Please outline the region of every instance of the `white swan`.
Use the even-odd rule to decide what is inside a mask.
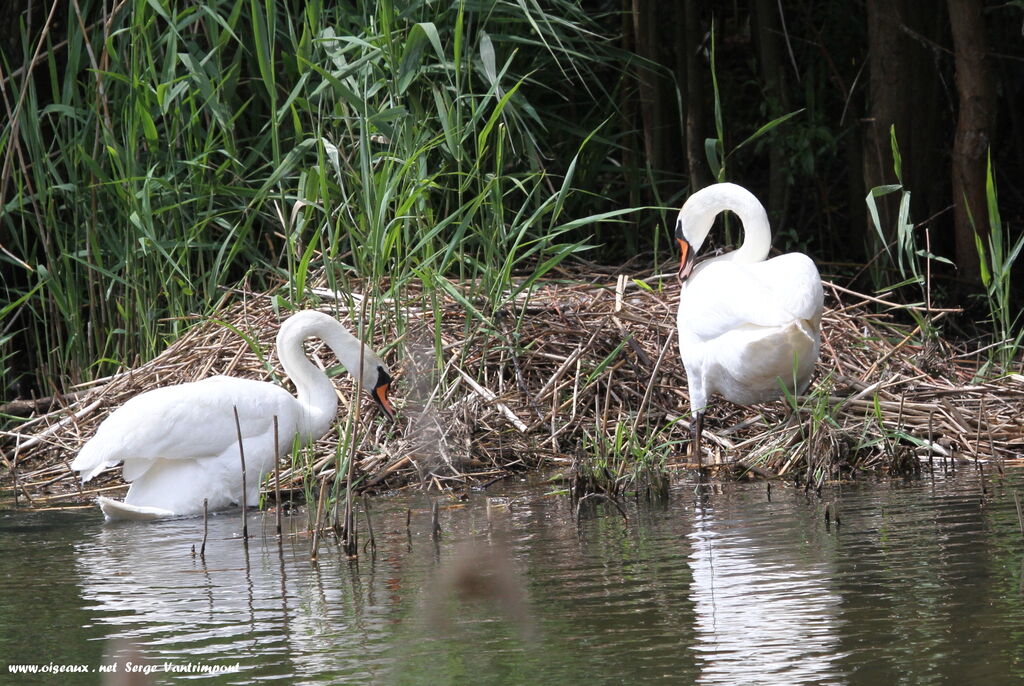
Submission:
[[[690,196],[679,212],[674,233],[681,248],[680,277],[682,284],[678,314],[679,345],[687,377],[692,415],[693,452],[700,460],[700,440],[703,418],[709,395],[716,393],[735,403],[745,405],[769,400],[782,394],[782,384],[792,393],[801,393],[808,385],[819,353],[823,292],[820,276],[812,260],[803,253],[789,253],[767,260],[771,237],[766,212],[754,195],[736,184],[722,183],[704,188]],[[734,211],[744,226],[744,243],[737,249],[694,266],[694,259],[720,211]]]
[[[237,408],[246,462],[246,503],[256,505],[262,477],[273,469],[275,457],[273,417],[278,416],[278,455],[289,455],[296,437],[304,445],[324,435],[336,416],[338,398],[332,381],[306,357],[302,345],[306,338],[316,336],[324,340],[347,370],[361,370],[361,383],[389,418],[395,414],[387,396],[392,377],[383,362],[332,316],[311,310],[296,313],[282,324],[276,339],[277,350],[284,372],[295,382],[297,397],[273,383],[223,376],[155,389],[133,397],[104,420],[93,437],[82,448],[71,465],[85,483],[107,467],[123,462],[123,479],[132,483],[123,502],[101,497],[97,499],[107,519],[147,519],[202,514],[204,497],[211,512],[242,502],[242,469],[233,408]]]

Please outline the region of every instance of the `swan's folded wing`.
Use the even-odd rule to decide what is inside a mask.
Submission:
[[[788,253],[754,265],[754,277],[773,289],[781,307],[791,314],[793,318],[813,321],[817,323],[820,319],[823,306],[823,290],[820,275],[814,263],[807,255],[800,253]]]
[[[126,465],[125,478],[129,480],[137,478],[148,469],[153,459],[196,459],[218,455],[237,440],[233,408],[237,408],[243,440],[272,430],[273,415],[278,415],[282,436],[295,429],[294,398],[282,388],[266,383],[229,377],[215,377],[198,382],[160,388],[135,396],[108,417],[72,463],[72,468],[83,472],[83,477],[89,478],[102,469],[127,459],[133,460],[136,464]]]
[[[809,258],[799,253],[792,253],[764,262],[749,264],[739,264],[727,261],[714,262],[696,273],[681,294],[679,318],[693,334],[704,340],[711,340],[729,331],[742,327],[776,327],[785,326],[799,319],[817,321],[820,317],[822,302],[822,289],[818,272]]]

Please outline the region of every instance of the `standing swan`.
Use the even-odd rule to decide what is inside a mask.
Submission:
[[[304,355],[303,340],[314,336],[323,339],[348,371],[359,369],[362,385],[390,419],[395,415],[388,398],[391,377],[385,364],[333,317],[315,310],[297,312],[282,324],[275,341],[284,372],[295,382],[297,397],[272,383],[222,376],[155,389],[135,396],[105,419],[71,464],[72,469],[81,472],[83,484],[108,467],[123,461],[123,479],[132,483],[123,502],[101,497],[97,500],[107,519],[153,519],[202,513],[205,498],[211,511],[240,503],[242,494],[241,460],[233,408],[237,408],[246,462],[246,503],[256,504],[263,476],[273,469],[276,454],[288,455],[296,437],[303,446],[325,435],[335,417],[339,401],[332,381]],[[274,416],[278,417],[278,447],[274,447]]]
[[[674,232],[681,249],[679,276],[682,283],[678,313],[679,345],[686,373],[692,413],[693,454],[700,460],[700,442],[703,418],[709,396],[715,392],[732,402],[744,405],[765,401],[780,396],[783,384],[789,393],[801,393],[809,383],[819,353],[823,290],[818,270],[807,254],[789,253],[767,260],[770,243],[769,223],[763,205],[747,190],[734,184],[720,182],[692,194],[680,210]],[[744,228],[744,243],[737,249],[694,266],[694,259],[719,213],[727,209],[737,214]]]

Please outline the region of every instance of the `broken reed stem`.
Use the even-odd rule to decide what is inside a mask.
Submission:
[[[205,551],[208,534],[208,499],[204,497],[203,504],[203,537],[200,550],[200,558],[205,562]]]
[[[240,453],[241,467],[242,490],[241,497],[242,521],[242,538],[246,545],[248,537],[247,520],[247,502],[246,465],[243,442],[237,406],[233,406],[233,410]]]
[[[934,411],[929,412],[928,425],[928,450],[929,470],[933,472],[934,470],[933,460],[934,456],[934,434],[933,430],[934,420]]]
[[[411,523],[412,509],[407,507],[406,516],[406,522],[407,544],[409,550],[413,549],[412,548]]]
[[[981,441],[982,423],[985,411],[985,398],[983,395],[980,405],[980,413],[976,423],[977,427],[974,449],[975,465],[980,467],[980,457]]]
[[[371,550],[371,554],[376,554],[376,548],[375,537],[371,519],[369,500],[365,492],[362,495],[362,499],[364,510],[364,517],[366,522],[368,533],[368,539],[367,544]]]
[[[357,540],[354,530],[354,521],[352,507],[352,482],[354,474],[355,452],[355,433],[357,424],[353,421],[350,442],[353,447],[348,459],[345,480],[345,498],[343,532],[343,549],[347,556],[352,557],[358,555]],[[359,414],[358,398],[357,396],[355,413],[357,422]]]
[[[439,521],[439,508],[437,499],[432,500],[431,513],[431,537],[435,542],[439,541],[441,534],[441,529]]]
[[[352,487],[354,475],[354,467],[357,456],[357,447],[356,435],[360,422],[362,390],[362,372],[357,370],[354,388],[352,420],[349,424],[349,454],[345,479],[345,498],[343,540],[343,549],[347,556],[354,557],[358,555],[357,537],[354,531],[354,521],[352,507]],[[369,300],[365,298],[361,302],[360,317],[358,325],[359,340],[363,342],[365,335],[366,308]],[[358,369],[363,370],[364,354],[366,349],[365,345],[360,344],[359,364]]]
[[[311,544],[311,551],[310,556],[311,562],[316,562],[318,558],[319,535],[322,527],[322,518],[326,497],[326,492],[328,484],[328,479],[321,480],[319,495],[316,504],[316,514]]]
[[[1022,508],[1018,491],[1014,490],[1013,492],[1014,500],[1018,517],[1018,522],[1022,537],[1024,539],[1024,512],[1022,512]]]

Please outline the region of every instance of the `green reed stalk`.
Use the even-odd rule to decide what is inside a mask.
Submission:
[[[11,161],[5,179],[3,286],[9,307],[0,308],[0,366],[4,392],[22,367],[37,370],[37,381],[52,390],[156,355],[194,315],[209,315],[227,288],[244,279],[255,289],[287,279],[291,306],[302,306],[312,271],[325,266],[329,286],[344,292],[358,279],[365,294],[400,297],[413,279],[427,278],[438,284],[479,283],[470,318],[488,317],[551,268],[584,247],[590,234],[628,210],[593,211],[580,183],[600,183],[610,164],[575,164],[581,156],[607,155],[615,142],[589,137],[612,113],[614,98],[594,88],[621,57],[595,21],[569,0],[544,3],[463,2],[414,4],[309,2],[298,15],[273,0],[215,0],[201,4],[80,2],[61,9],[69,40],[61,48],[47,42],[36,70],[6,81],[11,101],[22,105],[0,136]],[[568,103],[567,84],[591,101]],[[566,125],[568,106],[589,114]]]
[[[999,210],[997,189],[990,156],[987,167],[986,193],[989,224],[989,232],[987,242],[975,230],[975,243],[979,258],[980,270],[995,340],[999,344],[989,350],[990,362],[997,362],[1002,372],[1009,372],[1024,339],[1024,329],[1020,325],[1020,310],[1014,307],[1012,295],[1012,269],[1024,246],[1024,233],[1012,245],[1007,226],[1003,224]]]

